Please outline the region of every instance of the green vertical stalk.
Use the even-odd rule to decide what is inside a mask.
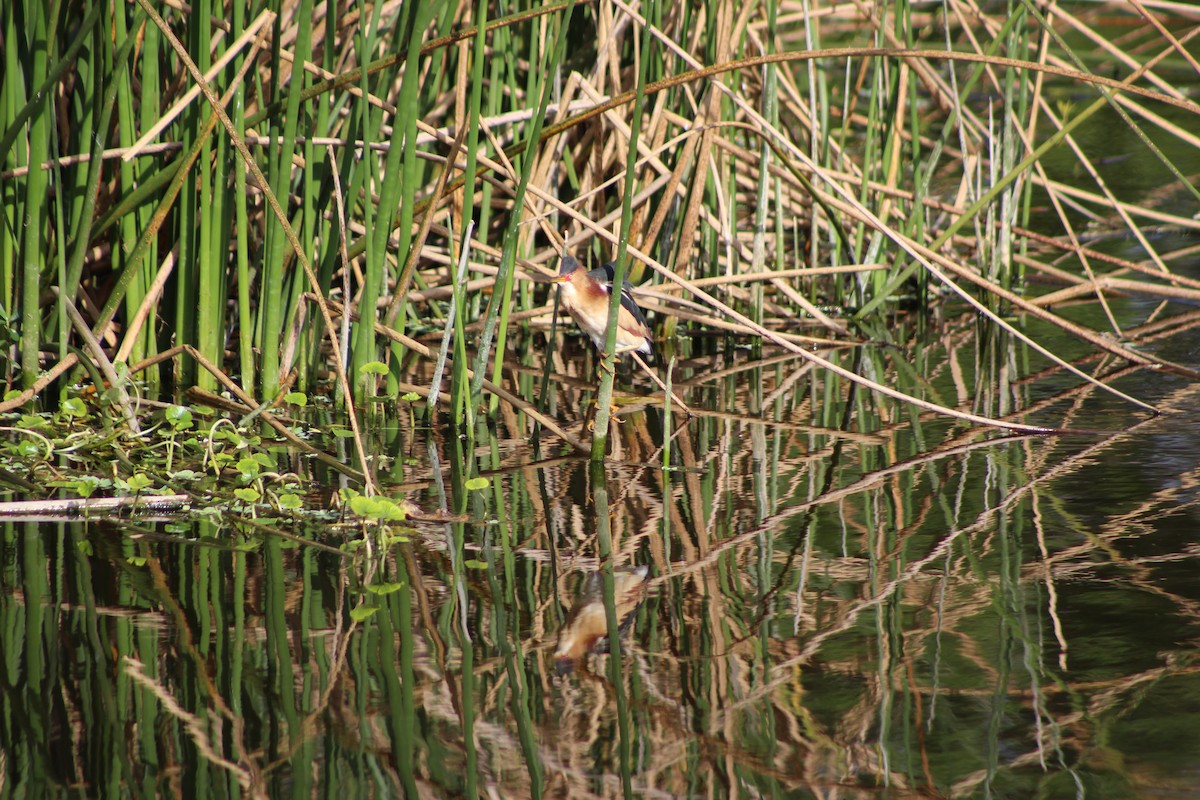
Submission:
[[[457,278],[452,284],[454,307],[452,311],[454,355],[452,365],[451,394],[452,416],[456,423],[473,429],[475,409],[469,394],[470,382],[467,366],[469,362],[466,347],[467,338],[465,328],[466,306],[465,268],[469,252],[469,243],[475,229],[473,222],[468,221],[463,236],[459,256],[461,262]],[[437,391],[440,387],[440,380],[435,380],[431,388],[431,401],[429,412],[431,416],[436,413],[436,408],[432,403],[432,391]]]
[[[500,383],[507,331],[507,317],[511,304],[513,277],[525,196],[535,160],[534,155],[553,90],[553,81],[544,78],[554,72],[563,61],[567,42],[567,33],[575,1],[570,0],[559,18],[553,53],[546,62],[538,62],[541,88],[539,107],[530,122],[526,143],[527,151],[521,159],[521,176],[516,188],[513,206],[503,237],[503,250],[496,280],[499,291],[494,291],[489,302],[471,392],[472,398],[479,395],[484,377],[486,361],[495,335],[497,351],[493,367],[493,381]],[[492,396],[491,411],[498,406],[498,398]]]
[[[460,228],[465,230],[469,221],[474,221],[475,215],[474,197],[477,172],[483,76],[483,67],[487,60],[486,56],[488,0],[478,0],[474,22],[476,29],[471,52],[471,83],[468,101],[468,129],[465,147],[466,161],[463,187],[463,218],[460,222]],[[476,230],[487,230],[488,197],[485,192],[480,212],[481,218]],[[493,71],[499,67],[499,59],[493,60]],[[493,100],[498,93],[489,94],[489,100]],[[491,185],[484,182],[485,191]]]
[[[17,193],[20,182],[13,180],[0,181],[0,283],[0,305],[7,310],[15,309],[16,278],[17,260],[20,248],[14,232],[21,230],[17,223],[19,212]],[[14,129],[24,101],[24,87],[20,79],[21,71],[16,46],[7,46],[3,52],[3,77],[0,81],[0,130],[7,131]],[[15,19],[16,3],[6,3],[0,13],[4,42],[17,42],[17,33]],[[19,148],[13,148],[5,141],[0,141],[0,167],[7,169],[24,165]]]
[[[190,168],[180,174],[180,189],[173,218],[176,224],[178,254],[176,260],[175,274],[177,291],[175,304],[173,332],[177,341],[195,343],[196,309],[198,305],[196,296],[195,235],[192,226],[196,218],[196,178],[193,170]],[[181,381],[186,384],[195,381],[196,368],[192,360],[188,359],[178,365],[178,373]],[[185,130],[182,140],[189,149],[200,146],[199,139]],[[170,222],[172,217],[164,219],[164,225]],[[142,263],[131,258],[130,263]],[[136,276],[130,271],[131,280]],[[144,242],[149,245],[150,241],[143,238]]]
[[[758,194],[756,198],[753,259],[753,270],[767,267],[766,238],[768,220],[772,212],[770,203],[771,191],[775,184],[770,178],[771,150],[765,139],[760,141]],[[762,100],[764,118],[773,125],[778,126],[777,75],[776,65],[770,64],[764,68]],[[750,317],[757,325],[763,322],[764,287],[762,282],[757,282],[752,286]],[[777,10],[774,0],[767,2],[767,36],[765,42],[767,55],[774,52]],[[752,340],[752,357],[761,357],[762,339],[755,336]],[[775,192],[775,215],[778,222],[781,203],[778,191]]]
[[[139,74],[141,85],[139,104],[140,129],[146,130],[154,123],[160,108],[162,80],[159,73],[161,33],[155,25],[142,26],[146,13],[137,6],[133,27],[135,31],[142,29],[143,35]],[[160,304],[154,304],[131,352],[131,362],[152,356],[157,350],[154,334]],[[131,266],[140,273],[139,281],[143,287],[149,287],[155,276],[160,259],[157,239],[152,239],[141,263]],[[131,174],[127,191],[131,192],[157,169],[156,160],[153,156],[141,156],[136,161],[136,169]],[[134,220],[134,236],[125,240],[129,249],[135,247],[138,240],[137,231],[148,229],[153,218],[153,209],[148,206],[139,208],[132,216]],[[155,382],[159,369],[154,368],[153,372],[145,376],[148,381]]]
[[[50,95],[38,94],[29,101],[37,109],[30,121],[28,162],[30,169],[26,177],[26,192],[22,216],[24,220],[24,241],[21,253],[21,305],[22,313],[20,349],[23,385],[28,388],[34,384],[40,372],[39,354],[42,332],[40,328],[40,282],[43,266],[43,254],[47,252],[48,218],[48,174],[39,166],[48,159],[50,132]],[[28,6],[30,33],[28,44],[32,66],[29,84],[36,87],[41,85],[46,75],[50,55],[48,46],[48,5],[36,2]]]
[[[338,172],[336,151],[331,148],[321,148],[317,157],[325,181],[317,198],[317,204],[330,214],[314,209],[311,214],[314,233],[320,243],[319,260],[315,265],[320,294],[328,298],[334,281],[334,276],[342,262],[342,233],[337,201],[334,197],[334,173]],[[320,330],[306,330],[300,339],[304,348],[295,359],[300,368],[298,383],[300,391],[310,391],[311,380],[317,377],[318,369],[324,366],[324,357],[318,343]],[[334,96],[312,97],[314,113],[312,131],[320,136],[334,136],[336,126],[341,126],[341,119],[335,112],[338,98]],[[335,72],[337,53],[343,47],[336,25],[325,24],[325,40],[319,47],[323,67],[326,72]],[[342,348],[343,362],[347,360],[347,345],[349,336],[339,332],[338,341]],[[348,120],[342,131],[353,130],[354,120]],[[343,207],[348,199],[343,196]],[[348,323],[350,317],[342,317]]]
[[[236,197],[235,222],[238,234],[236,238],[237,299],[238,307],[238,350],[242,387],[249,389],[256,385],[257,377],[255,354],[254,320],[247,232],[249,225],[246,197],[247,185],[247,167],[242,159],[238,157],[235,161],[234,184]]]
[[[238,358],[241,386],[250,391],[257,383],[256,364],[254,355],[253,314],[250,294],[252,289],[250,276],[247,195],[247,166],[241,157],[234,159],[233,224],[236,232],[235,239],[234,268],[236,272],[237,300]],[[237,89],[231,103],[232,111],[231,118],[239,133],[245,133],[245,91],[243,82]],[[246,27],[245,3],[232,3],[231,35],[237,37]],[[150,30],[157,32],[156,26],[149,26]]]
[[[119,240],[125,246],[113,248],[114,269],[127,268],[135,272],[126,294],[125,307],[130,318],[142,303],[153,279],[156,265],[157,243],[152,242],[149,250],[139,264],[133,264],[125,259],[138,240],[139,222],[146,225],[150,218],[150,209],[140,209],[135,213],[124,214],[118,219]],[[118,54],[109,66],[110,74],[116,77],[109,91],[116,89],[117,133],[121,148],[131,146],[135,139],[133,83],[130,66]],[[144,130],[154,123],[160,110],[157,62],[158,31],[152,27],[146,33],[147,42],[140,61],[141,105],[140,121]],[[118,171],[122,193],[132,193],[137,185],[140,171],[151,168],[153,158],[143,157],[134,162],[120,161]],[[130,37],[126,17],[129,8],[134,12],[134,30],[146,17],[137,6],[113,5],[112,20],[118,39],[131,44],[138,36]],[[80,277],[90,237],[77,237],[70,273],[71,282],[67,290],[69,296],[73,297],[76,284]],[[137,337],[130,357],[138,361],[150,354],[154,326],[152,315]],[[93,176],[98,182],[103,164],[96,154],[103,149],[104,137],[98,137],[93,152]],[[110,100],[102,113],[100,130],[107,130],[111,106]],[[89,203],[94,195],[89,191]]]
[[[666,563],[670,563],[672,558],[671,545],[672,532],[674,471],[672,469],[673,449],[673,374],[676,363],[674,356],[666,367],[665,384],[667,389],[664,394],[662,464],[661,475],[662,517],[659,531],[662,542],[663,556]]]
[[[482,231],[491,229],[490,225],[494,187],[490,181],[482,181],[479,185],[480,199],[476,229]],[[486,60],[488,67],[488,86],[501,86],[505,60],[499,58],[486,59],[484,44],[477,39],[474,46],[477,58]],[[507,26],[495,29],[492,34],[492,52],[507,52],[512,33]],[[502,108],[503,92],[489,91],[485,100],[486,112],[481,108],[479,113],[485,113],[489,118],[498,115]],[[472,143],[471,134],[476,133],[473,145],[468,152],[470,158],[479,147],[478,136],[475,131],[468,131],[468,143]],[[482,297],[477,295],[474,300],[473,312],[477,317],[482,306]],[[471,194],[474,183],[465,183],[467,194]],[[472,117],[472,128],[478,127],[478,117]],[[484,141],[485,152],[491,152],[490,142]],[[480,5],[486,5],[487,0],[479,0]],[[472,88],[473,92],[479,85],[478,80]],[[475,64],[473,64],[473,80],[475,80]],[[482,63],[478,70],[482,74]]]
[[[213,144],[210,136],[203,144],[199,165],[199,206],[197,210],[197,278],[195,340],[198,350],[214,364],[223,364],[222,320],[224,305],[223,275],[225,263],[219,242],[215,241],[220,231],[220,214],[224,203],[214,197],[214,169],[223,177],[223,167],[212,158]],[[211,66],[211,30],[212,8],[207,0],[195,0],[192,7],[195,15],[201,46],[195,51],[197,67],[205,74]],[[199,370],[196,379],[197,384],[207,390],[216,390],[217,380],[206,370]],[[221,257],[214,258],[214,253],[221,253]],[[218,148],[218,153],[223,155],[223,148]]]
[[[633,798],[632,773],[633,751],[629,710],[622,673],[622,649],[620,639],[620,620],[616,611],[615,588],[610,507],[608,497],[605,467],[602,461],[592,460],[590,473],[597,539],[597,555],[600,563],[599,570],[602,581],[602,594],[605,611],[609,649],[608,665],[610,683],[615,702],[618,728],[618,747],[623,793],[626,798]]]
[[[605,457],[613,391],[617,322],[620,310],[621,291],[627,272],[627,252],[632,221],[632,201],[636,191],[636,169],[645,98],[645,89],[648,66],[653,57],[653,40],[650,27],[644,26],[642,32],[639,69],[635,98],[630,125],[630,136],[625,169],[625,182],[622,206],[622,218],[615,263],[613,287],[610,297],[603,367],[596,402],[597,406],[591,456],[592,461],[602,461]]]
[[[61,166],[55,161],[53,165],[53,185],[57,188],[54,194],[53,221],[48,227],[53,229],[54,240],[58,245],[53,252],[53,265],[56,269],[55,284],[60,287],[66,283],[66,272],[65,247],[66,240],[65,222],[68,212]],[[69,301],[60,290],[57,297],[58,315],[58,325],[52,335],[59,343],[57,356],[60,360],[68,354],[67,340],[69,325],[64,305]],[[61,152],[58,125],[51,125],[51,152],[56,154]],[[51,335],[49,328],[46,335]]]
[[[1021,135],[1017,128],[1025,117],[1019,113],[1018,96],[1023,96],[1028,83],[1024,78],[1024,72],[1006,68],[1004,74],[1004,108],[1012,113],[1000,113],[1000,123],[1002,132],[1000,172],[1011,171],[1017,160],[1018,153],[1023,147]],[[1024,193],[1027,173],[1023,173],[1016,183],[1003,193],[1000,206],[1000,228],[997,234],[997,243],[999,250],[997,267],[1002,273],[1001,278],[1003,287],[1012,290],[1015,285],[1014,279],[1021,269],[1012,252],[1014,238],[1012,228],[1017,219],[1020,198]],[[1020,56],[1027,43],[1028,29],[1026,25],[1019,24],[1010,27],[1006,51]],[[1025,17],[1024,11],[1013,7],[1010,1],[1009,16]]]
[[[334,233],[337,224],[335,219],[326,220],[318,208],[321,192],[322,168],[327,150],[324,146],[319,148],[313,143],[315,132],[324,129],[320,121],[314,124],[310,114],[306,114],[306,129],[309,133],[301,146],[306,167],[300,177],[300,209],[299,214],[301,226],[298,230],[299,239],[309,250],[309,259],[318,273],[318,281],[321,282],[320,266],[332,243],[336,248],[338,238]],[[305,371],[299,367],[307,362],[306,346],[311,342],[310,326],[305,326],[306,330],[299,331],[292,363],[297,367],[298,374]],[[302,291],[308,288],[307,281],[296,281],[297,288]],[[322,284],[319,290],[322,296],[328,297],[328,287]],[[325,104],[318,99],[310,102],[323,109]]]
[[[268,215],[265,224],[264,241],[261,256],[260,288],[256,324],[256,337],[259,354],[259,374],[261,397],[272,398],[279,383],[279,340],[282,329],[283,264],[286,251],[286,241],[281,222],[272,215]],[[289,194],[280,182],[280,153],[290,152],[290,140],[272,116],[264,122],[268,138],[266,175],[272,191],[285,201]],[[281,89],[279,85],[281,59],[278,52],[282,32],[280,19],[277,15],[274,25],[270,94],[263,98],[277,103]],[[281,0],[270,0],[271,10],[279,15]],[[290,174],[290,157],[286,167]]]
[[[259,346],[262,352],[260,377],[263,398],[273,397],[278,391],[280,379],[280,347],[291,282],[283,270],[288,257],[288,245],[281,220],[269,214],[261,293],[262,302]],[[298,11],[297,26],[298,36],[293,50],[294,56],[282,129],[273,124],[269,129],[272,136],[282,136],[270,160],[268,179],[272,189],[280,199],[290,197],[292,162],[300,112],[300,98],[306,82],[303,62],[310,54],[312,29],[311,20],[312,0],[302,0]],[[277,52],[274,58],[277,76],[280,59]]]
[[[321,295],[329,297],[334,276],[341,263],[341,226],[337,213],[327,215],[313,209],[313,228],[320,243],[319,264],[315,264]],[[297,354],[297,364],[306,367],[299,371],[298,388],[302,391],[309,391],[310,377],[315,378],[318,369],[324,366],[324,358],[318,343],[319,331],[306,331],[302,341],[305,350]],[[341,124],[335,109],[336,98],[319,97],[313,99],[316,114],[312,130],[322,136],[335,136],[335,127]],[[327,209],[336,212],[338,205],[333,195],[333,172],[338,171],[338,161],[333,148],[323,148],[318,161],[326,172],[324,179],[328,187],[320,197]],[[325,40],[317,46],[322,55],[322,67],[328,72],[335,71],[340,42],[336,26],[325,25]],[[343,350],[343,362],[347,360],[346,349],[349,337],[347,332],[338,334]],[[244,122],[239,122],[239,127],[244,127]],[[342,319],[348,323],[348,316]],[[352,128],[352,123],[345,127]]]
[[[85,20],[78,28],[67,33],[67,40],[90,40],[91,48],[84,54],[71,58],[79,86],[90,88],[71,93],[66,99],[73,124],[63,134],[67,140],[66,150],[79,151],[96,142],[95,130],[102,108],[103,91],[98,88],[104,85],[104,62],[109,50],[100,32]],[[59,272],[56,284],[61,289],[67,285],[67,252],[75,253],[70,243],[77,243],[79,230],[86,226],[90,228],[90,218],[85,224],[85,214],[89,219],[95,207],[87,202],[90,170],[88,166],[66,167],[55,163],[56,209],[56,238],[60,245],[57,249]],[[60,346],[59,358],[65,357],[70,322],[60,313],[56,334]],[[62,152],[64,148],[58,127],[54,126],[54,152]],[[60,301],[74,296],[60,290]]]
[[[365,249],[362,265],[362,279],[364,283],[359,304],[360,324],[353,332],[354,344],[351,361],[346,365],[352,381],[351,388],[355,388],[355,379],[364,364],[374,359],[375,335],[371,322],[375,317],[374,302],[381,279],[383,255],[379,250],[374,232],[378,224],[375,219],[376,209],[371,197],[377,171],[375,154],[366,151],[362,165],[357,175],[362,187],[362,219],[366,232],[363,238]],[[361,120],[362,138],[364,142],[377,140],[381,120],[366,99],[371,90],[368,72],[363,69],[359,83],[361,95],[357,100],[357,118]],[[373,51],[378,10],[371,19],[371,24],[361,27],[357,41],[358,56],[361,63],[367,63]],[[361,18],[367,18],[367,4],[360,0],[359,7]],[[353,189],[357,183],[352,181],[352,192],[348,197],[357,197],[358,192]],[[349,307],[350,299],[347,295],[345,301]],[[348,306],[345,313],[352,313]]]
[[[364,285],[359,306],[361,324],[357,330],[352,373],[355,377],[363,365],[376,359],[376,346],[373,322],[376,317],[376,301],[382,292],[386,278],[386,252],[398,205],[400,216],[398,229],[399,245],[397,254],[399,263],[406,263],[412,243],[412,229],[417,187],[417,121],[420,116],[419,92],[421,79],[421,43],[438,4],[427,2],[417,4],[409,33],[404,70],[393,125],[403,124],[403,146],[395,129],[383,172],[377,220],[373,230],[369,229],[367,235],[374,238],[374,256],[378,266],[368,272],[369,277]],[[399,344],[393,344],[393,350],[400,356]]]
[[[94,229],[94,215],[96,203],[96,195],[104,169],[101,157],[105,142],[100,136],[92,139],[91,160],[88,166],[88,178],[84,191],[84,201],[79,212],[79,218],[71,234],[73,244],[71,256],[68,264],[66,282],[63,286],[63,294],[69,298],[74,298],[81,278],[83,265]],[[108,129],[121,86],[121,82],[107,80],[107,76],[119,70],[123,71],[137,39],[136,35],[125,35],[120,46],[111,60],[106,65],[102,59],[97,58],[96,70],[105,70],[97,73],[96,80],[101,84],[106,84],[101,92],[97,86],[97,99],[103,98],[100,102],[101,108],[96,126],[97,131]],[[115,14],[113,23],[119,35],[126,26],[117,22],[123,18]],[[106,25],[100,25],[94,37],[103,43]],[[138,8],[135,13],[134,29],[144,18],[144,13]],[[118,248],[114,248],[114,263],[121,257]],[[124,123],[119,123],[119,127],[124,127]]]

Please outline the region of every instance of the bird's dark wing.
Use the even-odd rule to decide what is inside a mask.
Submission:
[[[648,324],[642,312],[631,295],[633,286],[626,278],[623,282],[623,289],[621,295],[621,304],[633,317],[638,323],[648,328]],[[609,262],[587,273],[593,278],[603,285],[606,291],[610,293],[615,277],[615,266],[614,262]]]
[[[648,324],[641,310],[637,305],[628,289],[622,291],[621,300],[621,304],[639,324],[645,328],[649,328]]]

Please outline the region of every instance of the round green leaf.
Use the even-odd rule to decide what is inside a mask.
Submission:
[[[258,491],[251,487],[234,489],[234,495],[239,499],[247,503],[252,503],[256,502],[260,499],[260,495]]]
[[[87,417],[87,410],[83,401],[78,398],[66,398],[60,405],[60,411],[64,416],[76,419],[81,419]]]
[[[244,476],[248,478],[252,478],[256,477],[260,474],[262,466],[259,461],[254,458],[248,457],[244,457],[237,462],[236,469]]]
[[[367,591],[377,595],[385,595],[390,594],[402,589],[406,586],[406,582],[393,582],[389,583],[372,584],[365,587]]]
[[[192,427],[193,417],[191,410],[185,407],[177,405],[172,405],[166,410],[165,415],[166,420],[175,430],[185,430]]]
[[[283,493],[276,499],[281,508],[293,510],[301,508],[302,504],[301,498],[297,494],[291,493]]]
[[[143,473],[137,473],[129,478],[127,482],[128,488],[133,491],[138,492],[151,486],[154,481]]]

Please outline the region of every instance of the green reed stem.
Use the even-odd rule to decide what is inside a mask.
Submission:
[[[126,62],[131,45],[139,40],[139,35],[129,36],[129,29],[141,31],[146,15],[136,6],[114,6],[113,20],[118,37],[123,41],[120,52],[111,61],[110,72],[118,77],[103,93],[107,96],[109,89],[117,89],[116,106],[118,116],[117,135],[121,147],[129,147],[135,142],[137,126],[134,109],[141,107],[140,119],[142,130],[151,126],[160,111],[160,78],[157,64],[159,39],[157,30],[152,26],[144,30],[139,78],[141,97],[134,97],[133,68]],[[76,238],[65,295],[73,300],[95,223],[94,214],[95,190],[104,169],[100,158],[104,142],[99,136],[92,150],[86,213],[83,219],[85,233]],[[129,268],[135,274],[127,292],[126,303],[130,316],[140,307],[150,291],[158,263],[158,245],[153,241],[145,259]],[[144,157],[132,162],[122,161],[119,166],[121,196],[130,194],[153,169],[154,158]],[[117,218],[121,242],[137,242],[139,230],[149,224],[153,212],[144,207]],[[155,314],[151,315],[137,335],[129,356],[132,361],[143,360],[154,353]],[[98,130],[107,131],[111,109],[106,96]],[[119,270],[125,268],[126,250],[114,248],[114,267]],[[154,369],[148,380],[155,384],[158,370]],[[132,20],[127,25],[126,16],[132,10]]]
[[[249,237],[242,233],[249,229],[249,216],[247,192],[247,167],[240,158],[235,158],[233,180],[233,218],[238,234],[234,241],[233,270],[237,277],[236,286],[237,316],[238,322],[237,357],[241,386],[254,387],[258,381],[253,322],[254,317],[251,298],[252,284],[249,254]],[[239,134],[245,134],[245,89],[239,75],[235,80],[236,86],[234,92],[232,122]],[[244,5],[236,2],[233,6],[231,35],[237,36],[246,28]]]
[[[624,798],[633,798],[632,775],[633,744],[630,715],[623,673],[622,648],[620,638],[620,619],[616,609],[616,594],[611,519],[606,470],[602,461],[593,460],[590,465],[591,490],[594,507],[597,549],[609,648],[608,663],[609,687],[614,697],[618,732],[618,749]]]
[[[273,397],[278,390],[281,378],[280,348],[292,280],[285,271],[285,262],[290,260],[287,237],[284,232],[283,221],[268,215],[259,298],[259,333],[261,393],[263,397]],[[293,154],[299,121],[300,102],[306,75],[301,61],[309,59],[311,52],[311,24],[312,0],[302,0],[298,10],[300,21],[290,82],[287,88],[286,105],[282,127],[273,122],[267,129],[270,137],[282,136],[282,140],[273,143],[267,175],[270,187],[281,197],[287,198],[290,193]],[[281,60],[277,38],[272,58],[274,91],[282,92],[284,88],[278,85]],[[368,323],[365,328],[374,330]]]
[[[554,90],[554,82],[546,77],[555,74],[563,60],[567,43],[567,34],[575,2],[570,0],[558,21],[553,52],[540,63],[535,76],[530,76],[534,86],[541,89],[538,109],[530,121],[528,135],[523,143],[529,152],[521,161],[521,175],[516,188],[512,212],[509,216],[503,238],[503,249],[495,285],[501,289],[493,292],[487,308],[483,333],[480,342],[471,394],[473,398],[479,396],[494,335],[497,347],[492,379],[494,383],[500,383],[507,335],[508,316],[511,304],[515,264],[520,238],[519,234],[527,189],[535,161],[532,150],[540,140],[547,109]],[[492,396],[490,410],[494,412],[498,405],[498,397]]]
[[[632,221],[632,203],[638,184],[636,170],[645,99],[646,79],[649,63],[653,58],[653,39],[650,26],[646,25],[642,30],[638,78],[630,124],[630,136],[626,159],[621,224],[616,256],[612,290],[610,295],[605,347],[599,387],[597,392],[595,424],[591,450],[591,460],[600,462],[605,458],[613,392],[616,341],[623,285],[627,271],[627,252]]]
[[[376,300],[385,288],[388,241],[394,226],[399,238],[397,257],[399,264],[407,263],[412,243],[412,228],[418,183],[416,132],[418,119],[422,116],[420,105],[421,61],[418,56],[405,59],[392,136],[393,146],[388,150],[383,170],[375,225],[366,235],[374,237],[373,255],[375,262],[368,266],[359,306],[360,318],[363,322],[376,319]],[[419,55],[421,42],[438,6],[434,3],[417,3],[412,19],[404,20],[410,26],[406,52]],[[362,365],[376,358],[374,325],[361,324],[357,333],[352,375],[356,375]],[[398,357],[402,354],[398,343],[391,346]],[[399,225],[392,225],[397,215],[399,205]],[[403,146],[397,146],[403,133]]]
[[[30,116],[28,172],[23,212],[24,224],[24,242],[21,257],[22,271],[22,312],[20,353],[23,385],[27,388],[33,385],[40,371],[40,339],[43,334],[40,327],[40,280],[44,264],[43,255],[48,249],[48,175],[40,166],[48,157],[51,117],[50,94],[36,93],[29,102],[33,109]],[[40,45],[51,42],[51,33],[46,18],[50,7],[34,2],[28,10],[31,32],[29,44],[32,63],[31,84],[40,87],[46,79],[49,59],[49,48]]]
[[[452,284],[454,292],[453,302],[448,313],[441,346],[436,360],[427,403],[428,413],[431,419],[436,415],[438,394],[441,386],[443,371],[453,333],[455,348],[455,356],[452,367],[453,371],[451,392],[453,415],[457,420],[460,411],[468,424],[473,424],[473,410],[464,393],[469,384],[465,346],[465,331],[463,321],[465,314],[465,278],[469,261],[470,244],[474,231],[474,223],[472,219],[467,224],[461,240],[459,259],[455,279]]]
[[[220,159],[213,160],[214,143],[211,137],[206,137],[200,155],[200,167],[195,174],[199,187],[199,203],[196,209],[196,236],[194,245],[196,260],[194,265],[195,283],[186,287],[182,293],[195,291],[194,303],[184,313],[194,317],[194,341],[198,350],[213,363],[223,364],[223,320],[225,304],[225,251],[218,238],[220,231],[220,212],[224,203],[223,185],[218,201],[214,187],[214,173],[224,175],[224,165]],[[197,54],[197,68],[206,73],[211,65],[211,34],[212,8],[208,0],[198,0],[193,6],[198,43],[191,51]],[[196,376],[196,385],[208,391],[218,386],[216,378],[205,370],[199,370]],[[222,153],[223,148],[217,147],[217,152]]]

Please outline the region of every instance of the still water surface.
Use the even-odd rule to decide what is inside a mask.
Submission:
[[[1156,416],[1062,374],[964,313],[939,324],[922,325],[903,346],[827,353],[847,366],[947,404],[1092,433],[1020,438],[950,423],[854,389],[790,356],[726,351],[684,362],[675,379],[701,413],[690,421],[664,420],[661,405],[630,405],[616,434],[614,465],[598,472],[546,442],[535,449],[525,420],[503,417],[468,440],[451,431],[380,425],[375,440],[394,491],[422,511],[376,559],[349,558],[337,548],[363,535],[337,515],[251,521],[199,514],[164,520],[6,522],[1,539],[3,796],[269,797],[809,797],[1200,798],[1200,566],[1195,534],[1200,524],[1200,385],[1163,371],[1123,370],[1112,384],[1165,412]],[[1185,310],[1169,336],[1142,342],[1185,366],[1200,367],[1196,314]],[[564,380],[555,391],[552,413],[581,430],[588,396]],[[1146,317],[1141,304],[1116,300],[1128,326]],[[602,645],[610,625],[623,629],[617,658]],[[1087,349],[1059,338],[1055,350],[1082,358]],[[1103,377],[1118,367],[1087,359],[1079,364]],[[484,489],[465,488],[472,474],[488,478]]]

